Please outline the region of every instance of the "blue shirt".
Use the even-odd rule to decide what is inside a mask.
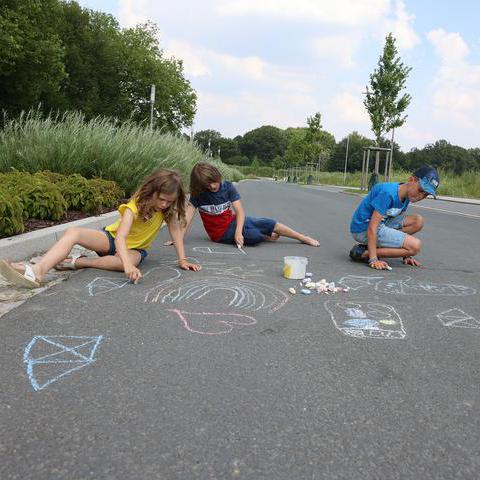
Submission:
[[[212,240],[217,241],[221,238],[235,217],[231,209],[233,202],[240,199],[240,195],[231,182],[227,181],[223,181],[220,186],[218,192],[205,191],[195,197],[191,195],[190,199],[190,203],[195,207],[199,209],[200,215],[206,231]]]
[[[389,182],[375,185],[365,198],[362,201],[354,213],[351,222],[350,227],[351,233],[358,233],[366,231],[371,218],[376,209],[384,219],[388,217],[394,217],[403,213],[407,208],[409,204],[409,200],[407,197],[403,203],[398,194],[400,183],[396,182]]]

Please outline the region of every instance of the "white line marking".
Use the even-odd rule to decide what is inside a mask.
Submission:
[[[423,206],[421,205],[411,205],[414,207],[432,210],[437,211],[464,216],[475,218],[480,218],[480,215],[476,215],[472,214],[448,210],[439,208]]]

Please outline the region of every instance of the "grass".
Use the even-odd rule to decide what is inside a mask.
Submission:
[[[440,185],[438,191],[438,195],[451,196],[465,198],[480,198],[480,173],[473,171],[465,172],[461,175],[457,175],[439,170],[440,180]],[[321,184],[351,187],[360,187],[361,183],[361,172],[347,173],[345,184],[343,178],[344,176],[343,172],[315,172],[313,176],[314,183]],[[398,182],[405,182],[411,174],[409,171],[397,170],[393,172],[391,181]],[[305,173],[299,171],[297,181],[301,183],[306,183],[309,172]],[[379,181],[383,181],[382,174]]]
[[[6,172],[14,169],[33,173],[38,171],[47,170],[64,174],[78,173],[87,178],[98,177],[115,181],[130,195],[146,175],[158,168],[173,168],[179,171],[187,186],[191,169],[196,162],[204,160],[204,155],[198,147],[180,136],[149,129],[133,123],[118,123],[114,120],[99,117],[87,122],[81,113],[73,112],[43,117],[35,110],[22,114],[18,119],[6,120],[4,129],[0,131],[0,172]],[[234,168],[219,162],[214,162],[224,177],[231,180],[240,180],[244,175]]]

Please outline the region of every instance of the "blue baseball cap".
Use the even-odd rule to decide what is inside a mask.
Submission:
[[[436,194],[440,181],[438,173],[436,169],[430,166],[424,165],[415,171],[413,175],[418,178],[421,188],[427,193],[431,195],[436,199]]]

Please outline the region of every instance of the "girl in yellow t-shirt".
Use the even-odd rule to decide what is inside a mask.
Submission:
[[[5,260],[0,260],[0,273],[14,284],[32,288],[38,287],[44,276],[52,266],[59,270],[88,268],[95,268],[114,271],[123,271],[130,280],[136,283],[143,277],[138,267],[147,255],[147,252],[165,220],[177,252],[179,266],[183,269],[197,271],[201,269],[200,265],[189,262],[186,257],[183,242],[182,228],[185,224],[185,209],[186,199],[180,175],[174,170],[160,169],[149,176],[138,189],[129,202],[118,207],[122,218],[101,230],[97,230],[75,227],[68,228],[60,240],[52,246],[39,262],[33,265],[22,263],[10,263]],[[75,256],[68,258],[69,253],[76,244],[96,252],[98,257]]]

